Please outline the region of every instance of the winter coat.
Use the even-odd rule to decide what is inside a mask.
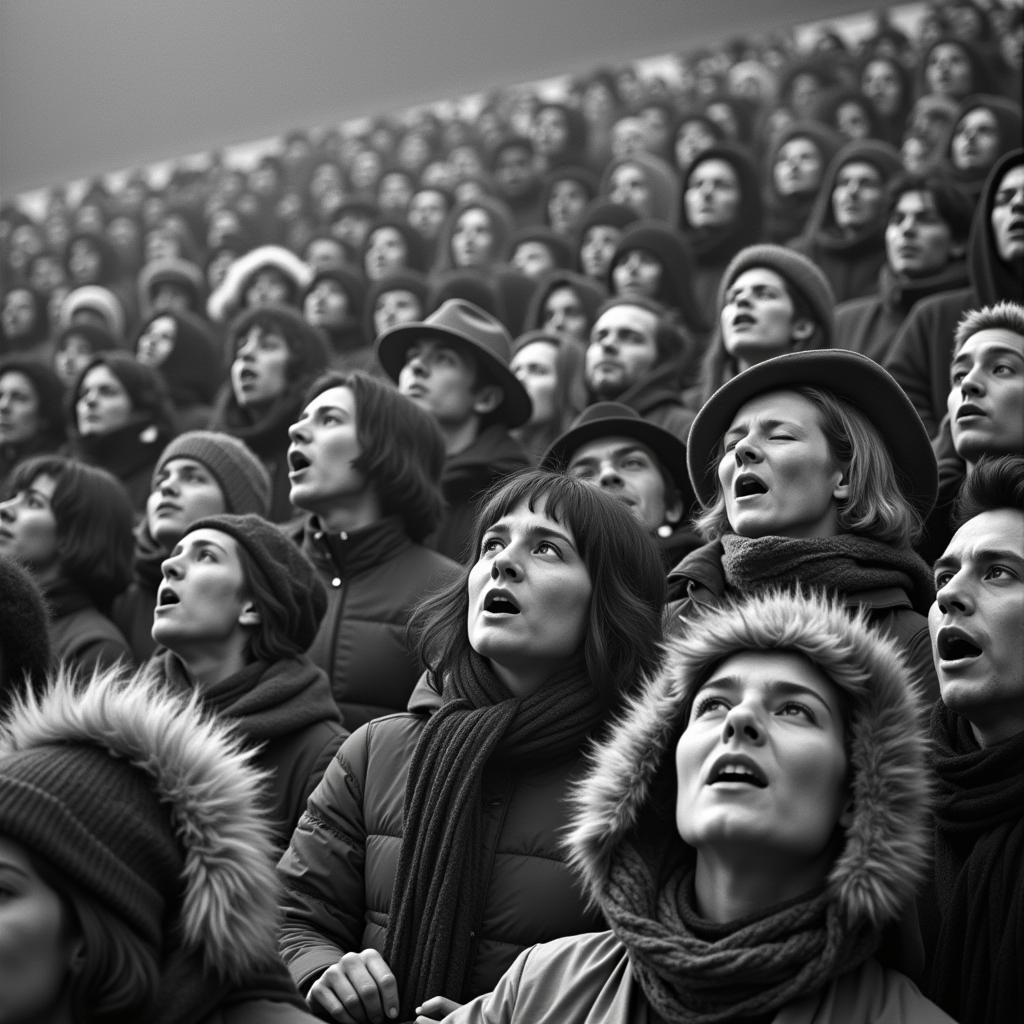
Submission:
[[[649,374],[638,381],[614,400],[632,408],[646,420],[668,431],[685,443],[696,412],[684,407],[680,382],[681,370],[679,364],[670,362],[656,368]]]
[[[884,206],[880,206],[876,220],[848,235],[836,227],[833,203],[833,193],[840,170],[854,162],[866,162],[877,169],[885,185],[900,169],[900,155],[893,146],[871,139],[850,142],[843,146],[830,163],[803,233],[790,246],[813,261],[829,280],[837,303],[871,294],[876,286],[878,274],[885,262],[885,239],[886,219]]]
[[[835,346],[857,351],[883,365],[888,358],[895,338],[915,303],[930,296],[964,288],[967,283],[967,268],[964,262],[958,260],[949,264],[938,273],[922,278],[912,278],[896,275],[885,265],[879,273],[878,287],[875,294],[843,302],[835,309]]]
[[[256,662],[240,672],[203,690],[203,704],[233,725],[248,744],[260,747],[254,763],[261,769],[272,773],[264,801],[279,845],[283,849],[308,799],[347,733],[341,725],[323,673],[303,655],[269,664]],[[150,663],[156,675],[187,694],[195,688],[176,655],[162,650]]]
[[[440,707],[440,694],[424,679],[413,694],[408,713],[379,718],[358,729],[342,746],[311,798],[278,869],[287,891],[279,947],[299,989],[306,994],[314,981],[346,952],[370,948],[384,951],[391,897],[402,839],[407,769],[429,713]],[[570,786],[584,769],[581,757],[517,777],[495,764],[484,771],[481,843],[491,854],[489,873],[479,881],[488,896],[471,958],[467,989],[474,995],[490,990],[519,953],[533,943],[600,927],[600,918],[586,907],[559,845]]]
[[[884,365],[905,391],[920,415],[930,436],[934,437],[945,413],[950,384],[953,338],[957,323],[966,311],[1006,300],[1024,302],[1024,285],[1017,270],[999,258],[991,225],[991,214],[997,184],[1009,169],[1024,161],[1024,150],[1018,149],[999,160],[987,180],[974,216],[968,247],[967,263],[970,287],[924,299],[915,305],[895,339]]]
[[[293,537],[315,566],[328,594],[328,607],[316,637],[306,655],[326,673],[343,721],[350,731],[374,718],[404,710],[423,669],[414,650],[406,640],[405,631],[412,608],[428,593],[455,578],[460,567],[446,557],[410,540],[399,516],[391,517],[352,533],[328,534],[313,515],[298,523]]]
[[[610,930],[556,940],[532,947],[521,954],[491,993],[481,996],[444,1018],[446,1024],[657,1024],[639,985],[632,973],[626,949]],[[771,1018],[774,1024],[952,1024],[952,1019],[925,998],[903,974],[883,968],[876,960],[869,960],[816,993],[790,1004]]]
[[[115,624],[97,608],[84,592],[71,584],[59,584],[43,592],[51,615],[50,626],[54,658],[67,664],[79,673],[90,677],[94,670],[109,668],[120,660],[129,666],[133,660],[132,653],[125,638]]]
[[[844,601],[849,607],[867,610],[869,622],[895,639],[903,651],[922,688],[923,706],[928,707],[940,696],[933,660],[927,618],[915,605],[912,595],[899,586],[873,588],[842,594]],[[678,633],[685,629],[685,622],[702,608],[719,605],[730,594],[721,561],[721,546],[719,542],[712,542],[690,553],[668,575],[669,599],[666,609],[667,629]],[[918,606],[923,608],[923,601],[919,597]]]
[[[426,543],[450,559],[461,562],[467,557],[476,513],[476,500],[493,484],[507,475],[532,465],[529,456],[519,441],[512,437],[502,424],[492,424],[482,430],[475,440],[468,448],[447,457],[443,468],[441,484],[446,507],[442,522]]]

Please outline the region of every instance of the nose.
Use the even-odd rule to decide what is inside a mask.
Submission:
[[[175,494],[178,490],[178,483],[174,474],[168,473],[160,482],[158,489],[161,494]]]
[[[303,421],[298,421],[288,426],[288,435],[291,442],[298,443],[309,440],[308,428]]]
[[[727,742],[738,738],[747,743],[760,746],[764,741],[764,732],[752,708],[746,702],[740,702],[728,710],[723,725],[722,741]]]
[[[938,588],[936,595],[936,603],[943,614],[948,614],[953,611],[963,615],[970,615],[973,609],[973,604],[962,581],[960,573],[954,573],[947,582]]]
[[[10,523],[14,521],[16,513],[15,507],[17,498],[13,497],[1,503],[0,504],[0,522],[6,523]]]
[[[172,555],[162,561],[161,566],[161,570],[162,574],[165,579],[180,579],[182,575],[182,570],[180,564],[180,555]]]
[[[760,460],[760,452],[750,439],[745,437],[738,441],[733,450],[734,457],[738,466],[741,466],[746,463],[754,463]]]
[[[615,466],[609,463],[606,463],[601,466],[598,478],[599,486],[606,489],[616,489],[622,486],[622,478]]]
[[[961,393],[965,396],[977,396],[983,394],[985,389],[980,375],[977,371],[977,367],[972,367],[972,369],[965,375],[960,384]]]
[[[521,571],[510,551],[510,546],[506,546],[494,557],[491,567],[491,578],[496,581],[504,578],[517,579],[521,576]]]
[[[256,341],[252,338],[246,338],[241,342],[236,350],[236,359],[250,360],[254,358],[256,350]]]

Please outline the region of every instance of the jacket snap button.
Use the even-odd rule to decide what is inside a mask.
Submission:
[[[332,586],[336,588],[341,586],[342,580],[338,577],[334,577],[331,581]]]

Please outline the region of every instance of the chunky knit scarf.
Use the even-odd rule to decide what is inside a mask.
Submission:
[[[978,746],[967,721],[938,702],[933,710],[931,729],[934,745],[932,760],[937,783],[935,879],[941,920],[936,946],[931,960],[928,994],[962,1024],[1021,1019],[1024,1008],[1024,974],[1021,961],[1024,944],[1024,733],[985,749]]]
[[[723,925],[703,920],[694,908],[694,867],[689,857],[678,863],[659,885],[656,863],[661,859],[627,842],[618,849],[599,903],[613,931],[628,950],[630,966],[655,1014],[668,1024],[714,1024],[770,1014],[794,1000],[818,990],[868,959],[877,944],[877,932],[866,926],[852,930],[840,917],[835,903],[821,890],[775,907],[769,914]]]
[[[402,844],[393,892],[385,956],[401,986],[402,1019],[414,1017],[414,1008],[430,996],[442,995],[459,1001],[465,997],[464,987],[470,963],[472,934],[479,926],[483,911],[481,849],[482,777],[492,758],[524,769],[573,757],[605,716],[593,686],[577,666],[556,676],[528,698],[512,698],[484,659],[472,652],[464,664],[445,678],[442,706],[427,722],[411,759],[406,787]]]
[[[827,589],[843,595],[852,595],[864,590],[887,587],[899,587],[907,592],[915,610],[925,615],[934,597],[933,579],[926,563],[910,549],[902,549],[877,541],[849,534],[821,538],[801,539],[774,536],[750,538],[727,534],[721,538],[723,548],[722,565],[728,585],[742,592],[748,592],[767,585],[798,586]]]

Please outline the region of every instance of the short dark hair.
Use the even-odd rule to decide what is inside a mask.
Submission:
[[[356,435],[363,452],[352,465],[375,484],[383,515],[399,515],[410,537],[418,543],[434,530],[442,517],[445,505],[439,484],[445,458],[444,442],[435,418],[400,393],[394,386],[360,371],[349,372],[327,371],[314,381],[304,396],[303,406],[328,389],[347,386],[355,395]]]
[[[134,545],[133,529],[134,515],[132,504],[121,482],[107,471],[64,456],[44,456],[26,459],[15,467],[9,479],[8,490],[13,493],[26,489],[41,475],[53,476],[55,484],[51,505],[56,525],[58,552],[63,574],[70,582],[82,588],[101,611],[107,610],[115,597],[122,592],[131,580]]]
[[[973,208],[969,200],[948,175],[939,171],[934,170],[924,173],[901,173],[891,180],[887,189],[887,217],[891,217],[900,198],[910,192],[924,192],[932,197],[939,215],[949,227],[955,242],[965,243],[969,235],[973,218]]]
[[[0,377],[8,373],[19,373],[29,380],[36,395],[41,425],[36,441],[45,448],[55,450],[65,441],[66,425],[63,386],[59,378],[50,366],[24,355],[13,354],[0,358]]]
[[[951,520],[954,528],[958,529],[972,518],[985,512],[1006,509],[1024,511],[1024,457],[1012,455],[982,457],[968,473],[957,495]]]
[[[589,573],[593,589],[583,647],[583,666],[600,699],[608,709],[616,707],[658,663],[662,636],[662,609],[665,597],[665,577],[658,550],[633,515],[620,502],[588,484],[559,473],[530,468],[498,482],[482,499],[475,521],[472,550],[475,563],[483,535],[499,519],[524,502],[532,509],[543,497],[547,514],[571,529],[581,557]],[[467,628],[469,563],[454,581],[420,604],[412,616],[411,629],[419,635],[420,656],[440,681],[448,671],[459,671],[472,653]]]

